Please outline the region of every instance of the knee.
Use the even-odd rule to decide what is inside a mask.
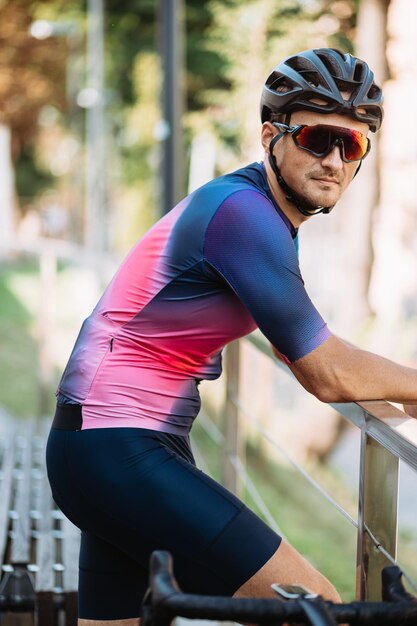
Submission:
[[[325,599],[340,603],[341,599],[335,587],[287,542],[282,541],[277,551],[263,567],[234,594],[237,597],[270,597],[275,595],[271,588],[271,584],[275,582],[283,584],[299,584],[320,595]]]
[[[322,582],[320,586],[322,589],[314,590],[326,600],[329,600],[336,603],[341,603],[342,601],[341,596],[333,585],[322,575]]]

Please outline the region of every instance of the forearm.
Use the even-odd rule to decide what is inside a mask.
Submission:
[[[410,404],[417,403],[417,370],[403,366],[378,355],[356,348],[344,342],[333,336],[313,352],[291,365],[291,369],[301,384],[312,393],[325,402],[334,402],[381,399]]]
[[[369,400],[380,399],[397,402],[417,402],[417,370],[402,365],[380,356],[363,350],[353,349],[350,367],[347,373],[347,380],[349,392],[352,396],[352,400],[369,399]]]

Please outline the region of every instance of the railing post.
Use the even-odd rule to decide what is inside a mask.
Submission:
[[[41,417],[51,412],[53,395],[52,386],[54,375],[53,364],[51,357],[51,337],[53,334],[55,296],[55,292],[57,275],[57,259],[54,253],[44,249],[39,256],[40,284],[40,303],[38,327],[38,340],[39,362],[38,378],[39,382],[39,403],[38,412]]]
[[[222,482],[225,487],[237,495],[240,495],[241,489],[241,483],[236,465],[233,460],[237,458],[242,458],[243,445],[239,422],[239,410],[236,402],[239,397],[240,346],[239,341],[235,341],[227,346],[225,353],[225,361],[226,387],[225,400],[223,412],[224,434],[223,454],[222,463]]]
[[[357,564],[357,599],[373,601],[382,600],[381,579],[381,570],[390,563],[387,559],[375,546],[366,530],[368,528],[384,549],[396,559],[397,543],[398,488],[399,474],[399,459],[366,433],[363,426],[361,437],[361,455],[359,497]]]

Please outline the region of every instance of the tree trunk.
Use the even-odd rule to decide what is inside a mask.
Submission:
[[[415,361],[417,354],[416,344],[417,290],[415,275],[417,256],[417,206],[415,189],[416,181],[417,153],[416,149],[417,131],[411,122],[415,116],[415,105],[417,94],[417,69],[414,60],[417,54],[417,3],[406,0],[391,0],[388,15],[388,26],[389,42],[387,48],[390,76],[385,86],[385,115],[381,145],[381,200],[374,227],[375,262],[373,268],[370,295],[372,304],[377,316],[372,348],[383,351],[387,356]]]
[[[12,240],[14,220],[14,174],[11,156],[11,129],[7,126],[0,123],[0,170],[1,174],[0,189],[0,258],[5,257],[9,251]]]
[[[379,133],[370,133],[372,148],[356,178],[329,215],[321,216],[308,221],[301,229],[301,261],[302,271],[310,295],[333,332],[355,341],[355,334],[368,319],[372,311],[369,302],[369,288],[373,262],[373,216],[379,203],[380,185]],[[374,72],[376,83],[383,87],[386,73],[385,48],[388,1],[384,0],[361,0],[358,18],[356,55],[367,62]],[[319,276],[316,268],[320,268]]]
[[[373,217],[380,201],[380,164],[379,133],[371,135],[372,148],[370,154],[364,162],[357,181],[349,191],[349,205],[344,213],[346,222],[343,226],[344,246],[346,253],[346,276],[348,284],[345,285],[351,300],[355,302],[355,307],[351,307],[352,315],[351,323],[353,327],[371,314],[368,297],[369,287],[373,263],[372,228]],[[361,0],[359,7],[356,44],[356,55],[367,62],[375,74],[375,82],[382,87],[387,75],[387,66],[385,54],[386,47],[387,13],[389,0]]]

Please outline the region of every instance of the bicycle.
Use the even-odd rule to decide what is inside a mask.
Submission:
[[[286,601],[270,598],[261,599],[245,598],[234,598],[219,596],[207,596],[182,592],[173,574],[173,563],[171,555],[164,551],[156,551],[151,554],[149,586],[142,606],[142,626],[168,626],[175,617],[184,617],[189,619],[224,620],[243,623],[270,624],[279,625],[284,623],[309,626],[333,626],[341,623],[353,626],[417,626],[417,599],[406,591],[401,580],[402,574],[400,568],[393,566],[385,567],[382,573],[383,600],[379,602],[359,601],[343,604],[338,604],[323,600],[320,596],[310,597],[300,589],[292,591],[294,598]]]

